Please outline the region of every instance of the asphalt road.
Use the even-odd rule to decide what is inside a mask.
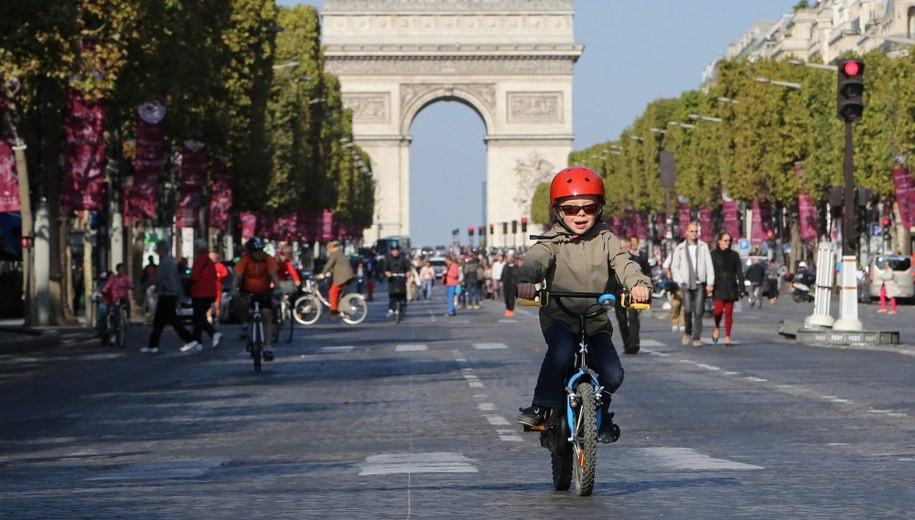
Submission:
[[[514,422],[518,407],[528,405],[544,348],[534,310],[520,307],[513,318],[504,318],[498,301],[447,319],[444,301],[411,304],[406,320],[399,325],[384,320],[384,301],[372,303],[368,321],[356,327],[325,319],[311,327],[297,329],[292,344],[277,346],[277,360],[255,374],[234,326],[222,328],[226,336],[218,350],[179,354],[180,339],[167,331],[157,357],[138,353],[150,329],[135,326],[127,351],[98,347],[84,331],[65,334],[59,347],[0,356],[0,518],[560,518],[915,518],[915,399],[912,385],[915,361],[915,308],[903,305],[896,317],[876,313],[876,305],[859,308],[866,326],[901,331],[903,345],[871,348],[808,347],[776,334],[780,319],[801,319],[813,309],[783,299],[777,305],[737,313],[733,349],[711,344],[708,319],[703,348],[683,347],[665,318],[643,315],[642,352],[623,359],[627,377],[612,406],[623,432],[620,442],[600,448],[597,483],[591,498],[552,490],[548,452]]]

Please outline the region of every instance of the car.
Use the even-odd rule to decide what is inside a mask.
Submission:
[[[869,293],[871,298],[879,298],[880,292],[882,285],[881,276],[884,271],[884,262],[889,262],[894,274],[893,278],[898,288],[900,298],[913,298],[915,295],[915,280],[913,280],[913,273],[912,260],[909,256],[885,255],[879,255],[871,259],[869,266],[868,275],[869,283]]]
[[[434,270],[436,279],[441,279],[447,267],[446,262],[444,257],[440,256],[429,257],[429,261]]]

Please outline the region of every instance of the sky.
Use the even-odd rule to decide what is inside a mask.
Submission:
[[[685,91],[698,89],[704,68],[726,53],[728,44],[737,41],[758,21],[774,21],[791,11],[797,0],[573,0],[575,42],[585,45],[584,52],[574,67],[573,92],[573,150],[580,150],[599,143],[614,140],[643,113],[648,103],[661,98],[677,98]],[[467,227],[484,225],[485,131],[483,123],[471,109],[459,103],[440,101],[422,110],[413,123],[410,156],[410,233],[413,247],[450,244],[452,229],[458,229],[461,242],[468,243]],[[323,1],[277,0],[279,5],[309,4],[321,8]]]

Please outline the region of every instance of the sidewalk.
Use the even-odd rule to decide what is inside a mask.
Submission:
[[[23,325],[24,319],[16,319],[0,320],[0,355],[21,354],[42,350],[58,348],[65,344],[70,345],[94,341],[98,341],[95,329],[85,325],[65,326],[29,327]],[[133,327],[142,327],[146,322],[132,319],[129,324]],[[84,317],[80,317],[80,323],[84,321]]]

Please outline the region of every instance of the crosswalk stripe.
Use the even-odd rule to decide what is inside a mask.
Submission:
[[[363,463],[357,464],[360,476],[425,473],[474,473],[479,472],[472,460],[458,453],[444,452],[435,452],[431,453],[393,453],[369,456]]]
[[[506,349],[509,347],[502,343],[473,343],[472,345],[474,349],[479,350],[491,350]]]
[[[653,339],[640,339],[639,344],[643,347],[662,347],[666,346],[665,344]]]
[[[410,352],[427,351],[429,347],[425,344],[400,344],[395,347],[395,352]]]
[[[351,351],[355,347],[351,346],[325,346],[320,349],[319,352],[330,353],[343,353]]]
[[[691,448],[677,447],[653,447],[651,448],[634,448],[633,452],[643,455],[650,460],[660,465],[671,469],[700,471],[719,470],[752,470],[765,469],[761,466],[726,459],[714,458]]]

